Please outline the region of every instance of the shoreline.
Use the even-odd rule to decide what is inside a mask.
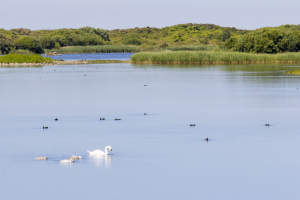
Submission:
[[[193,62],[188,62],[174,61],[170,62],[156,61],[132,61],[129,63],[136,64],[169,64],[180,65],[185,64],[210,65],[214,65],[223,64],[227,65],[238,64],[293,64],[300,63],[300,61],[230,61],[224,62],[226,61],[211,61]]]
[[[34,66],[51,65],[60,65],[77,64],[90,64],[113,63],[131,63],[131,61],[129,60],[89,60],[87,61],[53,61],[53,63],[0,63],[0,67],[3,66]]]
[[[96,64],[115,63],[119,63],[140,64],[162,64],[181,65],[185,64],[186,65],[221,65],[219,64],[226,65],[237,65],[258,64],[299,64],[300,62],[300,61],[226,61],[228,62],[220,61],[214,61],[192,62],[187,62],[175,61],[171,62],[151,61],[142,61],[120,60],[89,60],[87,61],[54,61],[51,63],[0,63],[0,67],[5,66],[37,66],[58,65],[69,65],[80,64],[84,65],[89,64]]]

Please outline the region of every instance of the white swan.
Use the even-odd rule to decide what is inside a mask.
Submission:
[[[112,147],[110,146],[106,146],[105,148],[105,152],[102,151],[98,149],[91,152],[90,151],[86,151],[89,152],[90,155],[107,155],[108,153],[107,149],[110,149],[111,153],[112,151]]]
[[[71,163],[75,161],[72,159],[65,159],[60,161],[62,163]]]

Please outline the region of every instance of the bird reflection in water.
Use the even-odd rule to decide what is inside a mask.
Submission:
[[[89,156],[93,162],[94,162],[96,166],[101,167],[102,167],[104,164],[105,168],[109,168],[111,167],[112,159],[112,155],[89,155]]]

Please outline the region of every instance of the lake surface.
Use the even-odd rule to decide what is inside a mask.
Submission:
[[[75,60],[73,61],[86,60],[130,60],[131,55],[135,54],[133,53],[89,53],[85,54],[61,54],[61,56],[47,56],[53,59],[58,59],[58,60],[62,59],[63,60],[70,61]],[[45,57],[45,54],[43,54],[41,55]]]
[[[300,101],[300,76],[290,75],[284,72],[291,70],[300,70],[300,66],[266,65],[213,65],[207,66],[107,64],[85,65],[0,68],[0,192],[0,199],[29,199],[33,200],[76,199],[116,199],[140,200],[169,199],[228,199],[233,200],[300,199],[300,163],[299,159],[300,145],[300,125],[299,121]],[[86,150],[104,149],[108,145],[113,147],[113,155],[98,157],[90,157]],[[60,161],[73,155],[83,156],[72,164],[61,164]],[[48,161],[35,161],[34,157],[48,156]],[[100,121],[99,117],[104,117],[106,121]],[[268,128],[264,123],[271,123]],[[50,129],[42,129],[46,125]],[[197,125],[191,128],[192,123]]]

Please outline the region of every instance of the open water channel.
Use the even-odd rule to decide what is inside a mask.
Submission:
[[[0,67],[0,199],[6,200],[11,199],[49,200],[60,199],[124,199],[128,200],[203,199],[258,200],[273,199],[300,199],[300,163],[299,159],[300,147],[300,76],[284,73],[290,70],[300,70],[300,66],[290,65],[146,65],[121,64],[93,64],[89,65],[71,65],[32,67]],[[90,157],[87,150],[103,149],[108,145],[113,147],[112,155],[100,157]],[[84,157],[71,164],[61,164],[60,160],[71,157],[73,154]],[[37,161],[33,158],[47,155],[48,161]],[[100,116],[106,120],[100,121]],[[115,118],[122,119],[115,122]],[[189,125],[196,124],[195,128]]]

